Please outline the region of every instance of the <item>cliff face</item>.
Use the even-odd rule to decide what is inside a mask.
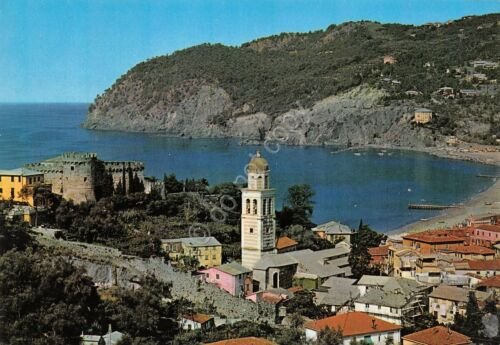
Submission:
[[[483,100],[471,102],[436,98],[436,90],[446,85],[454,88],[479,86],[466,84],[459,76],[448,73],[447,69],[463,66],[477,58],[496,60],[500,58],[495,42],[499,35],[500,15],[467,18],[446,24],[425,26],[385,25],[370,22],[348,23],[307,34],[284,34],[254,41],[236,48],[219,45],[202,45],[140,63],[123,76],[91,105],[84,126],[92,129],[152,132],[191,137],[234,137],[261,141],[267,139],[292,144],[337,144],[342,145],[389,144],[411,147],[431,146],[442,141],[443,135],[457,135],[463,139],[481,141],[496,134],[494,107],[482,107]],[[438,121],[431,126],[416,127],[411,124],[414,107],[435,107]],[[390,52],[397,60],[396,64],[384,65],[382,57]],[[493,103],[499,103],[498,89],[493,87]],[[416,91],[418,96],[408,96],[407,90]],[[463,45],[465,36],[470,43]],[[489,72],[493,78],[496,72]]]

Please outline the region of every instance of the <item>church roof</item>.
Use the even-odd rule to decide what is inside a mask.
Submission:
[[[248,165],[248,172],[262,173],[263,172],[269,171],[269,165],[266,159],[261,156],[260,151],[257,151],[256,153],[250,161]]]

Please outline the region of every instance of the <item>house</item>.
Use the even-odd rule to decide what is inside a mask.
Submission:
[[[369,253],[371,257],[370,264],[372,266],[380,267],[378,268],[383,272],[387,274],[388,272],[388,267],[389,245],[385,245],[381,246],[368,248]]]
[[[209,330],[215,327],[215,323],[213,317],[209,315],[198,313],[194,313],[189,315],[184,315],[179,322],[179,326],[184,330],[195,330],[199,329],[203,331]]]
[[[330,277],[335,276],[343,276],[347,277],[351,275],[351,270],[348,261],[348,257],[350,249],[340,245],[340,247],[317,251],[313,251],[309,249],[278,254],[266,254],[255,264],[253,272],[254,285],[259,285],[253,289],[255,291],[273,288],[283,288],[287,289],[295,285],[301,286],[306,289],[312,289],[317,288]]]
[[[480,224],[475,226],[474,225],[471,235],[471,239],[474,244],[487,247],[491,247],[498,242],[500,242],[500,225],[484,224]]]
[[[331,277],[323,283],[319,289],[315,290],[315,304],[324,308],[330,312],[339,313],[349,311],[353,305],[355,299],[359,297],[360,293],[359,288],[354,284],[357,280],[341,277]]]
[[[325,239],[334,244],[338,242],[343,241],[347,243],[351,243],[351,237],[357,233],[346,225],[333,221],[331,221],[326,223],[318,225],[311,230],[321,238]]]
[[[473,97],[479,96],[481,93],[481,91],[480,90],[472,89],[460,89],[459,91],[459,95],[462,97],[468,98]]]
[[[500,215],[488,213],[489,214],[476,215],[467,217],[466,220],[466,226],[468,227],[472,227],[480,225],[496,225],[500,224]]]
[[[294,251],[297,249],[298,242],[292,239],[287,236],[282,236],[282,237],[277,238],[275,247],[278,254],[287,252]]]
[[[381,319],[399,325],[410,326],[414,324],[416,320],[423,312],[426,308],[426,296],[430,290],[429,286],[420,283],[412,279],[388,277],[384,277],[385,279],[377,279],[378,276],[368,276],[364,275],[357,284],[365,287],[370,286],[363,295],[354,302],[355,311],[364,312]]]
[[[415,276],[416,280],[421,283],[437,286],[442,284],[451,286],[464,287],[471,288],[479,283],[480,280],[474,277],[467,275],[459,275],[452,273],[440,272],[435,274],[431,273],[420,273]]]
[[[500,258],[500,243],[493,246],[493,247],[496,253],[496,258]]]
[[[429,254],[443,249],[447,249],[453,245],[460,245],[468,242],[469,239],[464,229],[451,229],[449,230],[433,230],[410,234],[403,236],[403,247],[416,249],[422,254]]]
[[[28,205],[13,205],[9,208],[4,211],[5,215],[5,219],[16,222],[23,222],[27,223],[32,226],[36,225],[37,212],[35,208]]]
[[[432,121],[433,115],[433,114],[432,110],[425,108],[419,108],[414,110],[414,122],[418,124],[426,124]]]
[[[209,267],[220,266],[222,262],[222,246],[220,242],[213,237],[188,237],[190,238],[167,239],[161,239],[161,246],[164,251],[168,253],[170,259],[174,262],[182,261],[182,257],[189,257],[197,259],[200,267]]]
[[[216,342],[209,343],[205,343],[205,345],[276,345],[276,343],[272,341],[268,340],[264,338],[252,337],[243,337],[245,338],[241,338],[229,339]]]
[[[385,345],[388,339],[392,339],[395,345],[400,343],[400,334],[401,326],[376,318],[365,313],[357,312],[350,312],[317,320],[304,323],[306,340],[316,341],[321,330],[328,328],[342,331],[343,345],[350,345],[352,340],[363,341],[375,345]]]
[[[490,292],[495,294],[495,296],[500,296],[500,276],[494,276],[492,277],[486,278],[480,281],[476,289],[480,291]]]
[[[498,63],[490,61],[480,60],[475,60],[470,62],[470,64],[475,68],[494,69],[495,69],[498,67]]]
[[[465,275],[463,274],[472,273],[478,275],[482,277],[489,277],[493,276],[500,275],[500,259],[493,260],[467,260],[458,262],[454,262],[455,273]]]
[[[436,326],[431,328],[425,329],[421,331],[409,334],[402,337],[402,345],[471,345],[473,344],[470,338],[462,334],[452,330],[448,327],[440,326]]]
[[[80,338],[80,345],[115,345],[119,343],[123,337],[124,333],[109,330],[106,334],[101,336],[99,335],[84,335],[83,332]]]
[[[429,295],[429,313],[433,314],[439,323],[446,324],[450,324],[454,322],[454,317],[456,313],[463,315],[465,315],[466,309],[466,305],[468,301],[470,292],[474,292],[479,304],[484,304],[485,300],[491,297],[489,293],[451,286],[443,285],[438,285]]]
[[[392,275],[396,277],[411,278],[415,277],[416,269],[416,262],[419,257],[418,251],[414,249],[410,248],[402,248],[402,246],[395,246],[393,245],[389,247],[388,254],[388,273],[392,273]]]
[[[34,195],[34,186],[44,183],[44,173],[24,168],[20,168],[12,170],[0,170],[0,200],[13,200],[11,201],[26,203],[31,206],[35,206]]]
[[[444,86],[446,87],[442,87],[435,91],[435,94],[439,95],[446,99],[451,99],[455,97],[455,92],[453,88]]]
[[[206,269],[200,271],[202,281],[215,285],[234,296],[245,296],[252,293],[252,271],[244,267],[240,264],[236,262],[232,262],[223,265]]]
[[[458,258],[470,260],[493,260],[495,257],[495,251],[492,249],[476,245],[465,245],[453,245],[446,249],[442,249],[440,252],[453,255]]]
[[[385,55],[383,58],[383,63],[386,64],[393,64],[397,63],[397,58],[391,55]]]

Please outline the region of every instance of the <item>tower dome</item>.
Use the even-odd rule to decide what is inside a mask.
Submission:
[[[269,171],[269,167],[268,163],[266,159],[262,157],[259,150],[257,150],[256,153],[250,161],[248,165],[248,172],[255,173],[264,173]]]

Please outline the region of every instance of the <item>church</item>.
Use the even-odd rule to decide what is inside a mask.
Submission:
[[[254,291],[282,288],[287,289],[295,285],[300,285],[306,288],[317,288],[331,276],[344,277],[352,276],[348,261],[350,246],[344,243],[334,248],[314,252],[308,249],[283,253],[278,254],[276,246],[275,189],[271,188],[270,177],[270,169],[267,161],[258,150],[247,165],[247,187],[242,189],[241,242],[242,266],[253,271]]]

